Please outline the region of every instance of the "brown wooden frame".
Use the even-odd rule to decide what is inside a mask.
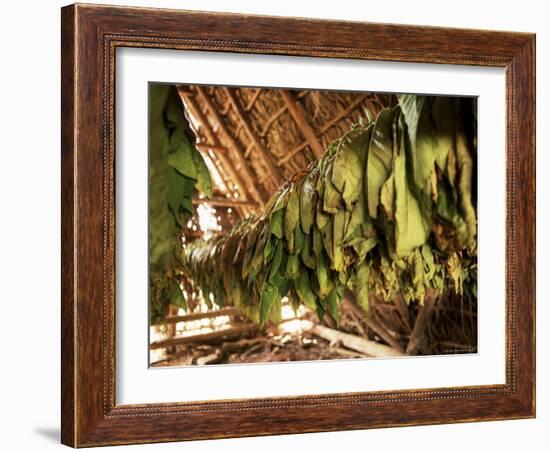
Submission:
[[[73,447],[322,431],[535,417],[535,35],[531,34],[336,21],[84,5],[72,5],[62,9],[62,429],[62,442]],[[114,85],[116,47],[141,47],[309,56],[502,67],[506,69],[506,383],[502,385],[221,401],[117,406],[114,395],[115,260]]]

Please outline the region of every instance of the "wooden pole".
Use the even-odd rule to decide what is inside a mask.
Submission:
[[[313,129],[307,120],[306,113],[294,97],[294,96],[289,90],[281,89],[280,92],[288,108],[296,123],[312,149],[313,153],[319,160],[324,152],[324,149],[317,137]]]
[[[187,314],[179,316],[168,316],[165,322],[169,324],[177,323],[181,322],[199,320],[218,317],[223,316],[234,316],[240,314],[236,308],[229,307],[231,308],[224,308],[216,310],[204,312],[194,313]]]
[[[422,348],[425,344],[426,338],[425,331],[430,320],[433,309],[438,297],[438,292],[434,289],[427,289],[424,300],[424,304],[420,307],[406,350],[407,354],[412,355],[416,355]]]
[[[151,350],[192,343],[203,343],[214,342],[223,339],[240,336],[248,333],[257,332],[259,328],[253,324],[243,324],[222,330],[201,334],[186,336],[181,336],[158,341],[151,343],[149,347]]]
[[[227,148],[217,144],[205,143],[197,143],[196,146],[201,150],[206,152],[209,150],[218,151],[216,152],[226,153],[228,152]]]
[[[248,103],[245,108],[245,111],[250,111],[254,106],[257,100],[261,94],[263,90],[260,88],[258,88],[254,94],[251,99]]]
[[[261,133],[260,131],[260,136],[265,136],[265,135],[273,123],[274,122],[285,112],[286,112],[288,108],[285,103],[275,114],[274,114],[269,118],[263,126]]]
[[[319,325],[315,325],[310,331],[311,333],[328,341],[334,343],[339,343],[348,348],[372,357],[395,357],[404,356],[404,354],[391,347],[350,334],[346,333]]]
[[[276,185],[281,185],[285,180],[285,179],[280,169],[276,164],[270,152],[265,147],[253,128],[241,106],[234,91],[224,86],[224,90],[238,118],[250,139],[261,156],[270,173],[271,178],[273,179]]]
[[[344,305],[349,309],[371,329],[387,343],[395,349],[402,353],[405,351],[403,347],[396,339],[391,336],[391,334],[378,324],[375,319],[368,318],[365,313],[356,303],[352,298],[352,294],[347,292],[343,299]]]

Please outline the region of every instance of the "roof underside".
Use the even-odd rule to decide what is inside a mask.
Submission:
[[[391,95],[358,92],[275,89],[263,88],[239,88],[215,86],[179,85],[178,90],[197,138],[197,145],[208,164],[214,183],[214,197],[206,202],[217,217],[220,230],[226,230],[238,220],[261,210],[269,198],[284,182],[319,158],[330,143],[345,134],[354,123],[377,114],[382,108],[392,104]],[[190,235],[200,236],[200,229],[196,226],[196,234]],[[199,199],[195,199],[196,204],[204,203]]]

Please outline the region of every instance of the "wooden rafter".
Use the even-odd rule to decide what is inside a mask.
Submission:
[[[254,171],[249,161],[244,156],[243,150],[241,148],[225,125],[224,121],[207,92],[202,86],[196,86],[195,88],[200,97],[217,123],[219,129],[225,136],[230,146],[234,151],[237,160],[242,170],[242,175],[246,180],[251,194],[257,202],[263,205],[266,200],[259,191],[258,191],[254,182]]]
[[[282,158],[278,161],[279,166],[284,164],[290,160],[297,154],[307,148],[309,144],[306,140],[291,150]]]
[[[258,88],[250,100],[247,104],[245,108],[245,111],[249,111],[252,109],[263,90],[260,88]]]
[[[320,128],[320,133],[324,133],[344,118],[363,103],[369,96],[368,94],[363,94],[356,99],[346,108],[326,123]]]
[[[178,89],[180,96],[184,99],[186,104],[200,124],[209,141],[213,145],[204,149],[199,144],[199,148],[208,154],[213,162],[221,166],[224,174],[228,174],[231,178],[232,182],[237,186],[240,194],[248,200],[252,197],[243,179],[240,175],[234,168],[232,163],[228,157],[228,150],[222,147],[218,137],[213,131],[208,120],[200,108],[195,99],[195,93],[180,86]],[[241,218],[250,212],[250,208],[245,206],[235,207],[238,213]],[[227,180],[222,176],[225,184],[227,185]],[[216,149],[217,153],[211,153]],[[212,159],[213,155],[217,159]],[[219,150],[223,148],[223,152]]]
[[[287,106],[297,125],[308,142],[316,158],[318,159],[322,156],[324,149],[308,120],[304,110],[296,100],[293,94],[289,90],[283,89],[280,92]]]
[[[249,138],[253,143],[269,171],[270,176],[274,181],[276,185],[282,184],[285,180],[284,176],[274,160],[270,152],[265,147],[256,133],[248,119],[234,91],[230,88],[224,87],[223,89],[227,96],[242,126],[245,130]]]
[[[243,182],[242,181],[229,161],[227,155],[218,152],[214,153],[212,150],[208,150],[207,152],[211,160],[217,167],[222,169],[224,171],[219,171],[219,174],[222,179],[224,185],[227,187],[228,191],[232,190],[231,185],[236,185],[240,194],[246,198],[241,200],[243,201],[249,202],[250,206],[245,205],[235,206],[235,208],[240,217],[243,218],[248,214],[255,210],[259,205],[254,202],[247,196],[248,192],[244,191],[239,184]]]
[[[228,152],[227,148],[218,144],[216,144],[200,142],[196,144],[197,148],[198,148],[203,151],[207,151],[210,149],[219,152],[223,153],[227,153]]]
[[[325,133],[332,127],[361,105],[369,96],[368,94],[364,94],[356,99],[345,109],[322,125],[319,129],[321,133]],[[308,141],[304,141],[289,151],[285,156],[278,160],[278,165],[283,165],[294,157],[294,156],[308,147],[309,143]]]
[[[285,104],[270,117],[266,122],[263,127],[261,133],[260,131],[260,136],[264,137],[271,126],[283,113],[287,111],[287,107],[286,104]]]
[[[252,197],[260,206],[265,203],[261,195],[255,188],[251,174],[246,171],[246,165],[241,172],[237,171],[227,153],[219,152],[216,155],[239,189],[247,198]],[[193,96],[189,95],[188,91],[180,90],[180,95],[182,95],[194,115],[203,127],[208,140],[216,146],[222,147],[220,140],[209,122],[207,117],[202,111],[196,101],[193,92]],[[204,95],[205,93],[201,86],[196,88],[198,93],[204,92],[202,96],[207,108],[210,104],[209,110],[214,110],[212,114],[215,115],[219,114],[215,110],[209,98]],[[228,133],[227,137],[230,142],[234,141]],[[217,127],[220,127],[220,122]]]

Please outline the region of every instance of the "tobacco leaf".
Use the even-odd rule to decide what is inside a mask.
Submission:
[[[316,298],[311,288],[310,279],[308,271],[303,270],[297,280],[294,283],[294,287],[297,294],[302,301],[307,307],[311,309],[316,310]]]
[[[364,184],[365,196],[368,202],[368,209],[369,215],[373,218],[377,218],[378,206],[380,202],[380,192],[384,184],[390,175],[392,164],[392,125],[394,114],[393,109],[388,108],[382,111],[377,118],[374,124],[371,136],[371,141],[368,152],[367,161],[366,174],[364,178]]]
[[[260,304],[260,327],[263,327],[270,315],[273,305],[280,296],[278,289],[273,285],[268,282],[262,293]]]
[[[285,211],[284,222],[284,234],[288,249],[289,253],[294,253],[294,231],[298,223],[299,219],[299,193],[297,189],[293,189],[290,193]]]
[[[263,212],[244,220],[225,235],[187,245],[180,258],[183,270],[200,287],[207,298],[212,297],[216,302],[235,305],[254,321],[277,321],[280,315],[282,297],[287,296],[295,310],[301,303],[316,311],[321,320],[327,312],[338,321],[338,304],[344,288],[354,291],[360,306],[367,312],[371,293],[389,302],[400,294],[407,304],[412,301],[422,303],[426,289],[451,290],[466,296],[475,296],[477,275],[475,181],[475,134],[463,124],[470,124],[474,113],[471,99],[456,99],[448,103],[432,96],[421,99],[402,96],[395,107],[384,109],[374,121],[356,124],[348,134],[331,144],[318,162],[308,167],[309,174],[285,183],[269,200]],[[453,116],[450,120],[434,117],[438,112]]]
[[[315,182],[313,179],[313,171],[304,180],[301,186],[299,202],[299,208],[301,228],[305,234],[309,234],[314,221],[315,205]]]
[[[409,179],[407,173],[407,167],[405,147],[403,135],[398,143],[393,143],[399,146],[393,161],[393,169],[395,193],[395,211],[396,233],[396,251],[399,256],[406,256],[415,248],[423,245],[427,240],[431,227],[431,213],[423,209],[418,198],[413,191],[409,183]]]

